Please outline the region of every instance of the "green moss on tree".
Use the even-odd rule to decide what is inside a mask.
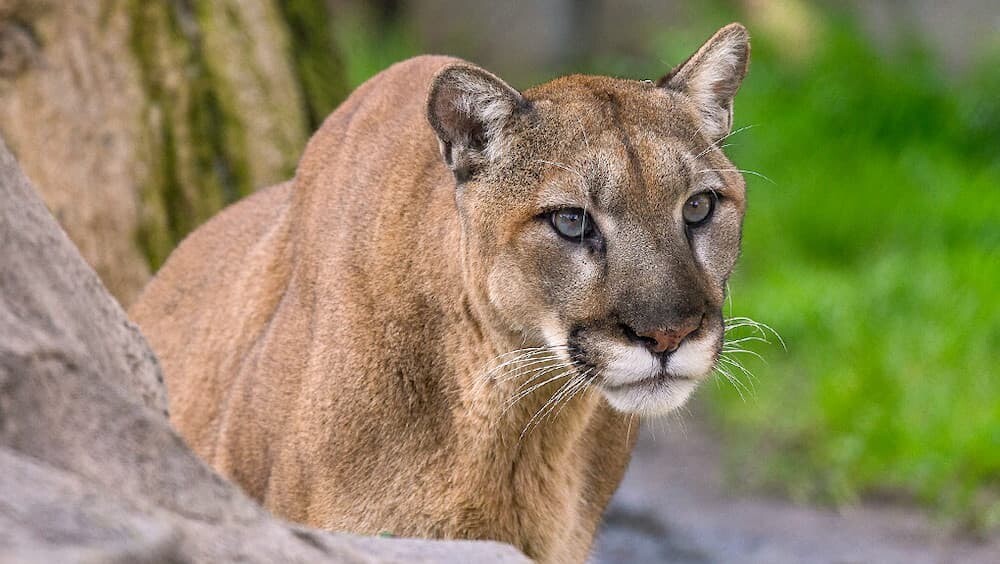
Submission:
[[[142,221],[136,237],[152,269],[157,269],[183,237],[223,207],[258,188],[291,176],[310,129],[314,129],[346,94],[346,81],[333,38],[327,7],[322,0],[295,0],[273,3],[261,0],[249,5],[225,1],[159,2],[132,0],[127,4],[132,24],[130,44],[147,100],[145,124],[150,178],[141,189]],[[258,45],[256,41],[266,36],[268,45]]]
[[[326,0],[287,0],[278,3],[290,30],[292,61],[307,103],[310,129],[315,129],[346,95],[348,88],[342,61],[339,55],[331,26],[331,17]]]

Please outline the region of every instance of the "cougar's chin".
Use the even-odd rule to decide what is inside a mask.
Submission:
[[[690,379],[680,379],[667,376],[647,379],[637,383],[614,387],[605,385],[601,387],[603,393],[609,404],[618,411],[630,414],[637,414],[645,416],[659,416],[668,414],[685,403],[697,387],[698,382]]]

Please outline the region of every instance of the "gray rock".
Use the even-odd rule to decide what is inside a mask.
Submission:
[[[277,520],[191,453],[166,420],[167,402],[160,369],[145,340],[84,261],[37,196],[6,147],[0,141],[0,562],[527,562],[517,550],[501,543],[369,538],[309,529]]]

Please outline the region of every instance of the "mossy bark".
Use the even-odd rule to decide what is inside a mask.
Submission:
[[[310,131],[345,96],[344,77],[334,47],[329,15],[324,0],[102,0],[0,0],[0,130],[64,228],[118,299],[127,305],[182,238],[223,206],[256,189],[290,177]]]

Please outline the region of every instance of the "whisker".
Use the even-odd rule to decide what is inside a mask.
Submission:
[[[628,421],[625,439],[625,447],[627,450],[630,440],[630,436],[632,424],[636,416],[635,414],[629,414],[628,417]]]
[[[741,388],[744,388],[743,384],[737,380],[726,370],[717,364],[714,369],[714,370],[722,375],[734,388],[738,393],[742,401],[746,403],[746,399]],[[749,393],[749,390],[746,391]]]
[[[727,303],[728,301],[728,306],[730,317],[732,314],[733,302],[732,295],[728,280],[725,284],[726,298]]]
[[[548,374],[571,366],[571,364],[564,361],[561,361],[555,364],[539,366],[524,371],[525,374],[529,374],[519,386],[514,391],[513,395],[518,395],[529,387]]]
[[[726,345],[733,345],[745,342],[751,342],[755,341],[770,344],[770,341],[766,338],[754,335],[733,339],[724,341]]]
[[[525,352],[514,358],[506,361],[497,366],[492,367],[479,375],[474,383],[474,389],[478,391],[490,381],[495,374],[499,374],[506,367],[515,365],[522,362],[529,362],[538,353],[534,350],[529,352]]]
[[[523,438],[532,428],[541,422],[562,399],[572,392],[575,396],[575,390],[582,384],[586,384],[586,377],[595,369],[591,368],[586,372],[570,380],[562,386],[557,391],[533,416],[522,431],[521,435],[519,440]]]
[[[754,351],[744,349],[736,348],[728,348],[724,346],[721,352],[723,356],[727,354],[744,354],[751,355],[756,357],[766,364],[767,360],[762,356]]]
[[[538,367],[531,370],[534,374],[530,375],[511,395],[511,396],[505,403],[506,406],[504,411],[522,398],[530,394],[534,391],[547,384],[550,380],[539,382],[551,374],[555,373],[567,366],[560,364],[559,365]]]
[[[540,418],[537,424],[539,424],[551,415],[553,420],[557,419],[559,415],[562,411],[577,395],[585,390],[589,387],[590,381],[587,376],[588,373],[580,376],[574,384],[567,389],[566,393],[550,406],[549,411]],[[556,408],[558,405],[558,411]]]
[[[562,372],[546,379],[542,382],[534,384],[527,390],[515,393],[515,396],[506,402],[501,414],[502,416],[519,401],[541,388],[552,382],[568,376],[573,372]],[[541,373],[544,375],[559,370],[572,367],[568,364],[548,368]]]
[[[740,382],[745,392],[747,392],[751,399],[757,399],[755,377],[741,365],[737,363],[727,362],[724,361],[728,367],[736,369],[740,371],[731,373],[735,381]],[[744,383],[743,378],[740,377],[740,372],[747,377],[746,383]]]
[[[569,385],[553,399],[554,401],[549,402],[549,408],[542,414],[537,423],[539,424],[562,402],[564,407],[566,404],[565,400],[575,395],[576,390],[580,389],[581,386],[586,384],[586,377],[590,371],[584,374],[581,374],[572,380],[571,384]]]
[[[588,379],[584,374],[581,378],[581,383],[575,387],[575,390],[566,398],[562,400],[562,404],[556,412],[552,415],[552,419],[556,420],[561,412],[573,399],[577,394],[584,392],[589,388],[593,381],[593,378]]]
[[[579,177],[584,183],[585,186],[587,182],[586,178],[583,174],[569,166],[561,163],[541,159],[537,159],[534,161],[557,167],[573,174]]]
[[[724,357],[720,359],[720,360],[730,366],[740,370],[743,374],[747,376],[748,381],[755,392],[755,382],[759,381],[755,375],[747,369],[740,363],[733,359]]]
[[[701,152],[695,156],[695,159],[702,157],[706,154],[714,147],[719,143],[736,134],[749,129],[756,127],[756,123],[751,125],[748,125],[732,131],[726,135],[715,141],[711,143]],[[724,145],[719,148],[720,150],[728,145]]]
[[[508,373],[495,378],[497,382],[503,382],[515,379],[520,376],[531,371],[526,371],[527,368],[557,361],[564,362],[559,355],[552,355],[544,358],[531,358],[523,360],[521,365],[511,369]]]
[[[543,413],[549,405],[558,400],[557,398],[564,394],[568,388],[572,386],[576,380],[576,378],[572,378],[561,385],[545,403],[536,411],[522,430],[518,440],[520,442],[531,428],[533,423],[537,420],[541,413]]]
[[[757,328],[757,324],[747,322],[729,323],[728,320],[724,328],[727,332],[738,328],[745,327],[752,327]]]
[[[787,351],[787,347],[781,335],[774,329],[765,323],[757,321],[747,317],[737,317],[724,320],[726,331],[730,331],[730,322],[735,322],[732,326],[732,328],[747,326],[752,326],[762,334],[769,331],[779,342],[783,349]]]
[[[559,347],[543,346],[541,347],[533,347],[516,349],[508,352],[502,353],[490,360],[487,364],[495,362],[503,358],[506,358],[515,355],[530,354],[536,352],[546,351]]]
[[[705,169],[697,171],[697,174],[700,174],[712,172],[736,172],[744,174],[750,174],[761,178],[769,182],[774,185],[778,185],[772,179],[763,174],[756,171],[744,169],[732,168],[734,169]]]
[[[560,346],[556,347],[541,347],[529,349],[523,349],[500,355],[490,362],[495,362],[499,357],[521,352],[518,356],[508,359],[500,364],[489,369],[480,376],[480,379],[485,380],[489,379],[493,374],[497,373],[507,367],[522,362],[527,362],[547,358],[551,359],[555,358],[559,358],[559,352],[564,352],[568,350],[568,346]]]
[[[576,118],[582,134],[584,139],[585,145],[588,151],[590,150],[589,140],[582,122],[582,120],[578,114]]]
[[[506,360],[498,365],[494,366],[483,373],[483,377],[487,378],[493,374],[500,371],[507,366],[530,359],[540,354],[546,355],[555,354],[542,349],[541,349],[524,352],[517,356]]]
[[[675,416],[683,438],[688,439],[688,429],[685,417],[690,418],[691,414],[687,404],[681,406],[673,413]]]

